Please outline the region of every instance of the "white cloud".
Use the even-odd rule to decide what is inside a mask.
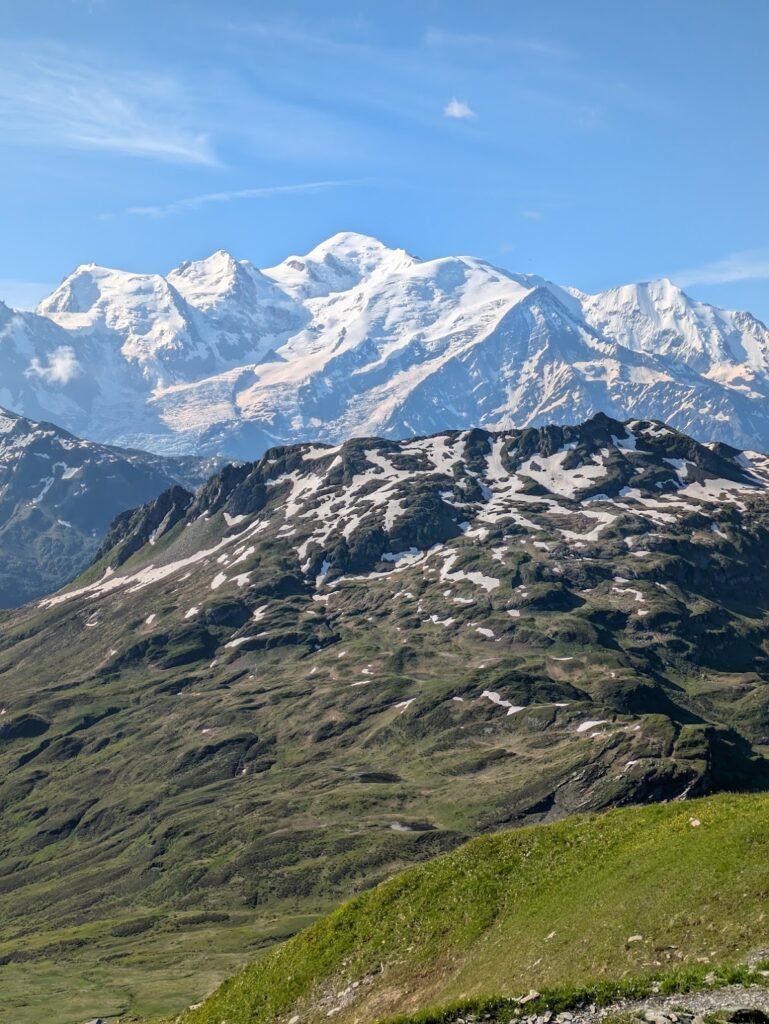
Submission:
[[[73,347],[64,345],[58,347],[48,354],[46,365],[42,364],[38,357],[34,357],[29,367],[25,372],[27,376],[39,376],[46,384],[67,384],[82,371],[78,362]]]
[[[126,212],[130,214],[139,216],[162,217],[197,208],[212,203],[219,203],[245,199],[265,198],[277,195],[323,191],[347,185],[361,184],[361,180],[328,180],[288,185],[258,187],[209,193],[177,200],[166,204],[130,207]]]
[[[476,117],[475,113],[466,101],[459,100],[454,96],[444,108],[443,112],[446,117],[454,119],[471,119]]]
[[[537,221],[541,219],[542,215],[541,211],[533,209],[525,209],[521,211],[521,216],[525,219],[533,221]]]
[[[107,67],[85,53],[73,53],[53,44],[25,45],[3,41],[0,45],[0,130],[6,143],[100,150],[185,163],[209,165],[217,163],[206,133],[191,125],[187,89],[170,76]]]
[[[765,251],[752,250],[734,253],[721,260],[705,264],[699,267],[686,269],[670,275],[682,288],[697,284],[722,284],[748,280],[769,279],[769,254]]]

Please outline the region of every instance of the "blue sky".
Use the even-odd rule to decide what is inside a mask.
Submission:
[[[511,0],[282,3],[186,0],[29,0],[4,4],[0,43],[0,297],[27,306],[83,261],[164,273],[178,262],[224,248],[263,267],[309,248],[337,230],[359,230],[425,257],[465,253],[592,291],[633,280],[669,275],[697,297],[769,318],[769,62],[769,4],[762,0],[643,0],[551,0],[547,5]]]

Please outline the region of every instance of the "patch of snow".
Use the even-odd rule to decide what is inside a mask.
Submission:
[[[486,698],[496,705],[507,709],[507,716],[512,715],[524,710],[526,706],[518,706],[514,705],[509,701],[503,699],[499,693],[495,691],[483,690],[481,694],[481,698]]]

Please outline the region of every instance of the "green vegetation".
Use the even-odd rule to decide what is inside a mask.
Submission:
[[[511,471],[542,444],[551,452],[583,438],[568,458],[591,469],[589,486],[618,496],[608,503],[549,496],[538,483],[485,520],[484,491],[475,475],[487,465],[489,435],[473,431],[453,474],[433,472],[425,449],[383,441],[373,464],[366,454],[376,442],[359,439],[322,458],[286,448],[260,464],[223,470],[193,502],[160,501],[120,520],[111,534],[113,548],[57,602],[3,614],[0,632],[0,1016],[11,1006],[13,1024],[64,1024],[117,1010],[149,1016],[181,1012],[274,942],[407,867],[456,848],[472,836],[612,807],[769,786],[769,574],[769,523],[764,495],[745,494],[740,506],[683,502],[671,480],[669,458],[712,461],[712,453],[675,434],[658,451],[612,456],[603,481],[593,471],[622,425],[597,420],[582,429],[511,432],[499,457]],[[618,493],[642,487],[647,464],[654,478],[653,501],[672,509],[652,530],[645,506]],[[381,554],[417,544],[431,547],[423,557],[394,564]],[[384,498],[376,489],[393,477],[378,472],[385,455],[402,475]],[[388,534],[382,518],[391,501],[403,507]],[[360,473],[366,475],[363,497],[347,491]],[[307,489],[290,498],[305,473]]]
[[[483,997],[460,1001],[407,1014],[398,1014],[384,1019],[380,1024],[447,1024],[465,1017],[492,1019],[507,1024],[521,1017],[552,1011],[558,1013],[592,1006],[605,1008],[622,1001],[642,1000],[655,995],[682,995],[707,989],[712,991],[731,985],[759,985],[769,988],[769,982],[762,970],[767,964],[762,962],[754,966],[742,965],[719,967],[676,968],[645,976],[636,976],[615,980],[605,980],[581,986],[565,986],[545,988],[540,993],[533,990],[520,997]],[[640,1018],[637,1013],[619,1011],[606,1016],[607,1024],[636,1024]]]
[[[656,978],[663,992],[687,991],[702,985],[709,974],[715,983],[745,980],[747,968],[721,968],[714,975],[714,964],[727,964],[769,941],[769,797],[728,795],[681,804],[625,809],[482,837],[445,856],[409,870],[349,902],[227,982],[201,1007],[182,1016],[185,1024],[256,1024],[299,1013],[303,1020],[321,1020],[337,1006],[336,1020],[365,1021],[405,1012],[419,1024],[436,1024],[473,1009],[485,1012],[515,1009],[513,1000],[532,987],[542,994],[531,1010],[546,1003],[556,1009],[592,1002],[603,1006],[619,997],[648,995]]]

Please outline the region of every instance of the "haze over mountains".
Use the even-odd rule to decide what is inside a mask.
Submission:
[[[580,421],[599,411],[620,417],[659,418],[698,437],[756,449],[769,448],[769,330],[749,313],[724,311],[692,299],[668,280],[622,287],[588,296],[529,274],[513,274],[471,257],[449,257],[426,261],[362,235],[341,232],[306,254],[262,271],[221,251],[203,260],[182,264],[165,277],[85,265],[76,269],[33,313],[16,313],[0,304],[0,402],[30,417],[50,420],[93,440],[173,453],[222,453],[234,458],[254,458],[272,445],[309,440],[334,442],[356,435],[399,437],[473,426],[504,427]]]

